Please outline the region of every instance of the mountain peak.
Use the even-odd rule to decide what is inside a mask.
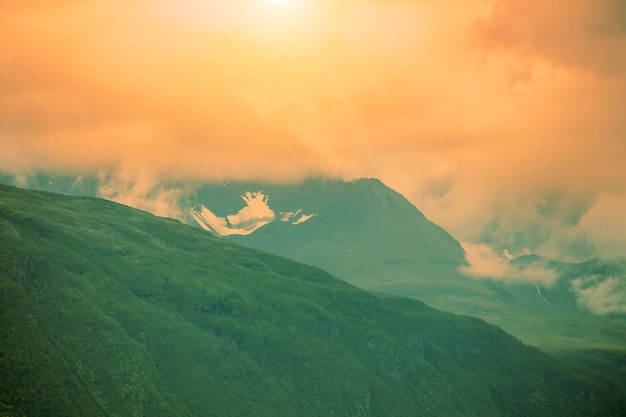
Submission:
[[[459,243],[443,229],[426,219],[423,214],[404,197],[375,178],[356,179],[348,182],[336,179],[312,178],[297,184],[258,184],[230,182],[227,187],[208,184],[199,189],[193,202],[201,207],[190,211],[194,221],[203,228],[247,246],[264,250],[323,268],[341,278],[358,285],[387,281],[390,277],[415,280],[416,274],[427,273],[431,279],[444,279],[454,273],[457,267],[464,263],[464,252]],[[241,208],[241,197],[246,205]]]

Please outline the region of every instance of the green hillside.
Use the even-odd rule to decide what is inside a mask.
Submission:
[[[551,286],[513,280],[474,279],[457,270],[465,261],[459,243],[444,230],[429,221],[406,199],[377,180],[365,179],[346,182],[338,180],[316,178],[293,184],[279,184],[252,182],[200,183],[161,183],[156,186],[153,197],[164,190],[179,189],[178,209],[184,213],[203,204],[221,218],[236,213],[245,205],[241,197],[246,192],[263,191],[269,198],[269,205],[277,212],[293,212],[302,209],[304,214],[317,214],[308,221],[298,225],[280,222],[270,223],[248,236],[230,236],[226,237],[243,245],[273,253],[322,268],[337,277],[367,290],[415,298],[444,311],[479,317],[504,329],[526,343],[554,353],[579,349],[578,356],[592,349],[624,352],[626,345],[626,321],[623,314],[608,314],[606,306],[599,304],[606,311],[594,312],[589,310],[590,297],[582,298],[572,285],[578,281],[589,292],[592,286],[603,289],[602,282],[608,279],[626,281],[626,262],[617,263],[600,260],[571,264],[541,258],[535,255],[519,257],[510,263],[512,269],[520,270],[528,267],[550,270],[560,278]],[[107,177],[64,175],[36,172],[21,179],[33,188],[75,195],[98,195],[98,189],[108,182]],[[17,177],[0,174],[0,181],[17,183]],[[192,215],[183,220],[198,226]],[[605,371],[607,367],[598,366],[596,370]],[[619,297],[619,291],[610,298]]]
[[[364,292],[323,272],[283,258],[243,248],[177,222],[99,199],[72,197],[0,186],[0,416],[463,416],[620,416],[626,413],[626,399],[619,387],[592,373],[553,359],[480,320],[439,312],[418,301]]]

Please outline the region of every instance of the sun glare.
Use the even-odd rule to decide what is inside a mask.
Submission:
[[[302,8],[305,8],[307,2],[303,0],[261,0],[261,4],[268,9],[272,9],[276,12],[284,13],[286,12],[291,13],[301,11]]]
[[[265,3],[269,5],[276,6],[287,5],[292,4],[296,2],[295,0],[264,0]]]
[[[314,2],[307,0],[259,0],[254,8],[250,9],[252,19],[251,27],[256,27],[267,33],[276,33],[288,31],[293,33],[298,32],[302,32],[311,22],[314,12]]]

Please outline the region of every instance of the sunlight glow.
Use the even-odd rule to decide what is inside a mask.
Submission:
[[[313,22],[315,11],[315,2],[308,0],[259,0],[256,6],[250,8],[251,18],[248,22],[249,29],[256,30],[262,34],[288,36],[302,36],[302,33],[310,30],[310,26]]]
[[[291,0],[264,0],[265,3],[269,5],[275,6],[279,6],[291,4],[295,3],[297,1]]]
[[[265,9],[265,13],[274,13],[283,14],[287,16],[296,17],[301,14],[306,12],[311,7],[313,2],[305,0],[260,0],[259,7]]]

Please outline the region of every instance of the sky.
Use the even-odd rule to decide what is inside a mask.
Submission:
[[[112,169],[117,173],[117,185],[136,184],[135,198],[160,181],[170,179],[206,180],[251,179],[291,182],[310,176],[375,177],[406,196],[417,208],[459,240],[515,256],[531,252],[563,260],[626,256],[626,7],[624,0],[449,0],[445,2],[430,0],[335,0],[0,0],[0,170],[23,175],[39,168],[80,174]]]

